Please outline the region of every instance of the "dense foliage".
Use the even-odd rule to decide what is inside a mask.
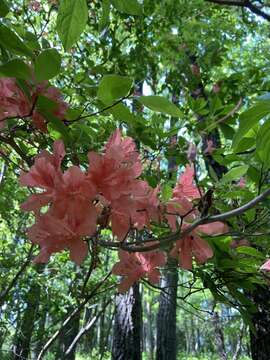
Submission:
[[[160,282],[176,258],[178,264],[177,329],[179,355],[201,353],[209,359],[220,348],[220,338],[235,360],[250,353],[247,329],[256,334],[253,317],[258,308],[252,297],[258,288],[268,289],[269,282],[269,188],[270,148],[268,55],[269,49],[267,4],[258,8],[251,1],[238,8],[220,6],[219,1],[135,0],[105,0],[88,2],[84,0],[12,1],[0,0],[0,267],[0,294],[1,316],[0,345],[2,358],[57,359],[75,356],[76,345],[82,357],[105,358],[110,356],[113,332],[115,294],[127,292],[139,279],[143,308],[144,351],[152,360],[155,349],[155,323],[158,295],[167,291]],[[212,324],[202,333],[201,328],[205,322]],[[238,342],[233,335],[235,327],[240,334]]]

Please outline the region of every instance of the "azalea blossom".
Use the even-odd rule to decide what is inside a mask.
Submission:
[[[64,219],[59,219],[53,214],[38,215],[36,223],[28,230],[29,239],[34,243],[40,245],[41,249],[40,253],[35,260],[36,263],[46,263],[52,254],[67,249],[70,251],[70,259],[74,261],[75,263],[80,264],[86,256],[88,251],[87,244],[83,241],[83,237],[90,235],[92,235],[92,226],[91,219],[85,218],[84,219],[71,222]]]
[[[153,284],[158,283],[160,278],[160,273],[157,268],[165,265],[166,261],[165,253],[158,251],[152,251],[139,253],[137,252],[131,253],[121,250],[118,252],[120,261],[115,264],[112,269],[112,273],[116,275],[120,275],[125,277],[118,286],[119,293],[125,293],[135,282],[144,277],[147,277],[149,281]]]
[[[29,86],[29,97],[24,93],[22,89],[18,86],[15,78],[4,78],[0,78],[0,129],[4,127],[5,123],[5,119],[12,117],[31,117],[36,128],[46,133],[47,129],[46,119],[34,106],[39,94],[55,102],[55,107],[52,111],[52,114],[62,121],[64,119],[68,106],[62,99],[60,91],[55,86],[50,86],[46,81],[36,85],[36,87]]]
[[[42,193],[36,194],[31,195],[21,206],[22,209],[26,211],[31,211],[38,212],[40,208],[50,203],[53,199],[55,195],[55,191],[56,187],[61,185],[62,179],[62,175],[60,167],[63,159],[65,155],[65,150],[63,142],[60,140],[54,142],[53,154],[51,154],[45,150],[40,153],[35,159],[34,165],[30,169],[29,173],[22,172],[20,176],[20,185],[25,186],[37,188],[44,190]]]
[[[265,262],[260,268],[260,270],[270,271],[270,260],[269,260]]]
[[[213,257],[213,251],[207,241],[200,237],[200,233],[210,235],[217,234],[221,234],[227,231],[227,227],[224,223],[220,222],[214,222],[212,223],[198,226],[196,229],[186,236],[176,241],[176,244],[172,250],[171,249],[170,255],[175,258],[178,258],[179,262],[179,266],[185,269],[192,269],[192,258],[194,257],[197,263],[202,264],[206,262],[209,258]],[[189,226],[185,223],[182,229],[185,229]]]
[[[175,187],[173,191],[173,197],[182,199],[181,198],[185,197],[190,200],[200,198],[200,193],[197,187],[194,183],[194,167],[189,165],[187,165],[184,172],[179,178],[178,182]]]
[[[15,78],[7,78],[3,77],[5,78],[0,78],[0,129],[4,127],[5,123],[4,121],[6,118],[20,116],[25,116],[29,113],[31,108],[31,104],[29,100],[18,86]]]

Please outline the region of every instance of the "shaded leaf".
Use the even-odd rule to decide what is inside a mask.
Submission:
[[[176,105],[169,101],[165,98],[161,96],[142,96],[138,98],[139,99],[137,100],[150,109],[154,111],[164,113],[170,115],[174,117],[180,117],[182,116],[182,112],[180,110]]]

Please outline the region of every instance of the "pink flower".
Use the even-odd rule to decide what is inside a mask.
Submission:
[[[31,106],[30,102],[27,98],[23,92],[17,85],[15,78],[0,78],[0,129],[4,127],[4,120],[9,117],[25,116],[30,113]]]
[[[88,156],[90,165],[88,176],[96,186],[100,194],[104,196],[109,202],[120,197],[120,196],[130,194],[130,188],[131,182],[141,174],[142,168],[138,153],[134,143],[131,138],[122,139],[120,131],[116,130],[110,138],[105,148],[105,155],[100,155],[94,152],[89,152]]]
[[[37,222],[28,230],[28,236],[33,243],[40,245],[41,249],[40,253],[35,260],[36,263],[46,263],[52,254],[67,249],[70,251],[70,258],[79,265],[86,256],[88,251],[87,244],[83,241],[83,237],[91,234],[92,228],[92,222],[87,218],[71,223],[64,219],[57,219],[55,215],[45,214],[37,218]]]
[[[197,263],[201,264],[205,263],[207,260],[213,256],[213,251],[207,241],[201,238],[198,234],[202,233],[210,235],[217,234],[221,234],[227,231],[227,226],[220,222],[214,222],[212,223],[198,226],[198,227],[185,237],[180,239],[176,241],[175,247],[171,250],[170,254],[171,256],[179,259],[179,266],[185,269],[192,269],[192,261],[193,255]],[[188,224],[184,224],[183,229],[187,228]]]
[[[58,217],[62,218],[65,214],[71,218],[78,218],[93,217],[93,226],[95,227],[96,220],[97,216],[95,208],[92,202],[96,195],[96,188],[90,181],[83,172],[78,166],[71,166],[68,170],[64,172],[61,183],[55,190],[52,209],[56,213]]]
[[[55,194],[55,188],[61,184],[62,180],[62,175],[60,167],[62,160],[65,155],[64,143],[59,140],[54,142],[54,149],[53,154],[48,153],[46,150],[41,152],[35,159],[35,162],[28,173],[22,172],[20,176],[20,185],[24,186],[35,187],[46,191],[39,194],[34,194],[29,197],[21,206],[22,209],[26,211],[33,211],[37,213],[40,209],[42,207],[48,204],[52,201]]]
[[[138,253],[131,253],[121,250],[119,252],[119,257],[120,261],[113,266],[112,273],[116,275],[126,276],[118,286],[119,293],[124,293],[138,280],[143,277],[147,277],[150,282],[154,284],[158,283],[160,278],[160,273],[157,267],[164,266],[166,262],[166,258],[163,252],[153,251]]]
[[[246,181],[244,177],[241,177],[238,183],[238,186],[241,188],[245,188],[246,185]]]
[[[28,83],[29,99],[17,84],[15,78],[0,78],[0,129],[4,127],[4,122],[6,118],[13,117],[27,117],[30,113],[39,95],[42,95],[55,102],[55,109],[52,111],[53,115],[62,120],[64,119],[68,106],[62,99],[60,91],[53,86],[49,86],[47,81],[39,84],[34,89]],[[35,107],[31,116],[35,127],[44,132],[47,131],[46,119],[40,114]]]
[[[36,90],[32,96],[32,101],[34,102],[36,100],[37,96],[42,95],[55,102],[55,107],[52,111],[52,114],[56,117],[61,120],[64,120],[66,112],[68,108],[68,104],[67,103],[63,101],[62,96],[60,92],[56,87],[47,85],[49,83],[45,81],[45,82],[38,84]],[[46,120],[43,115],[39,113],[37,109],[34,109],[32,116],[32,119],[34,124],[37,129],[39,129],[44,132],[47,132],[47,127]]]
[[[176,198],[180,198],[185,197],[191,200],[201,197],[198,189],[194,183],[194,170],[193,166],[191,166],[187,165],[184,172],[179,178],[178,182],[173,191],[173,196]]]
[[[270,271],[270,260],[269,260],[265,262],[260,268],[260,270]]]

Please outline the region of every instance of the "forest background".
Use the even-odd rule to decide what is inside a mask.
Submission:
[[[270,147],[269,46],[269,5],[267,1],[225,0],[126,0],[50,0],[46,1],[0,0],[0,301],[0,359],[58,359],[80,360],[93,359],[201,359],[241,359],[270,360],[270,298],[269,275],[260,269],[269,255],[270,201],[264,195],[245,211],[225,219],[228,229],[225,235],[204,236],[215,255],[204,264],[193,263],[193,268],[185,271],[171,256],[161,271],[161,282],[155,286],[145,278],[122,294],[116,290],[121,279],[110,272],[118,259],[117,252],[105,243],[113,240],[110,224],[96,237],[88,238],[89,254],[79,267],[70,260],[68,251],[56,253],[45,265],[32,262],[39,252],[39,246],[31,244],[27,236],[27,228],[34,223],[34,215],[19,208],[33,190],[20,186],[19,176],[33,165],[35,156],[45,149],[52,152],[53,142],[60,139],[64,141],[67,153],[63,167],[73,164],[87,169],[87,151],[103,151],[104,145],[116,128],[120,128],[123,135],[132,137],[141,155],[143,170],[141,177],[153,187],[160,185],[160,199],[165,203],[172,198],[174,185],[188,163],[195,167],[195,181],[205,194],[196,205],[204,217],[232,211],[265,194],[269,187]],[[29,113],[7,113],[7,104],[17,105],[19,96],[29,97],[29,88],[37,93]],[[130,241],[139,238],[142,242],[152,234],[158,239],[169,232],[167,227],[156,225],[130,234]],[[18,87],[7,100],[6,79]],[[161,244],[161,249],[169,254],[172,244]]]

